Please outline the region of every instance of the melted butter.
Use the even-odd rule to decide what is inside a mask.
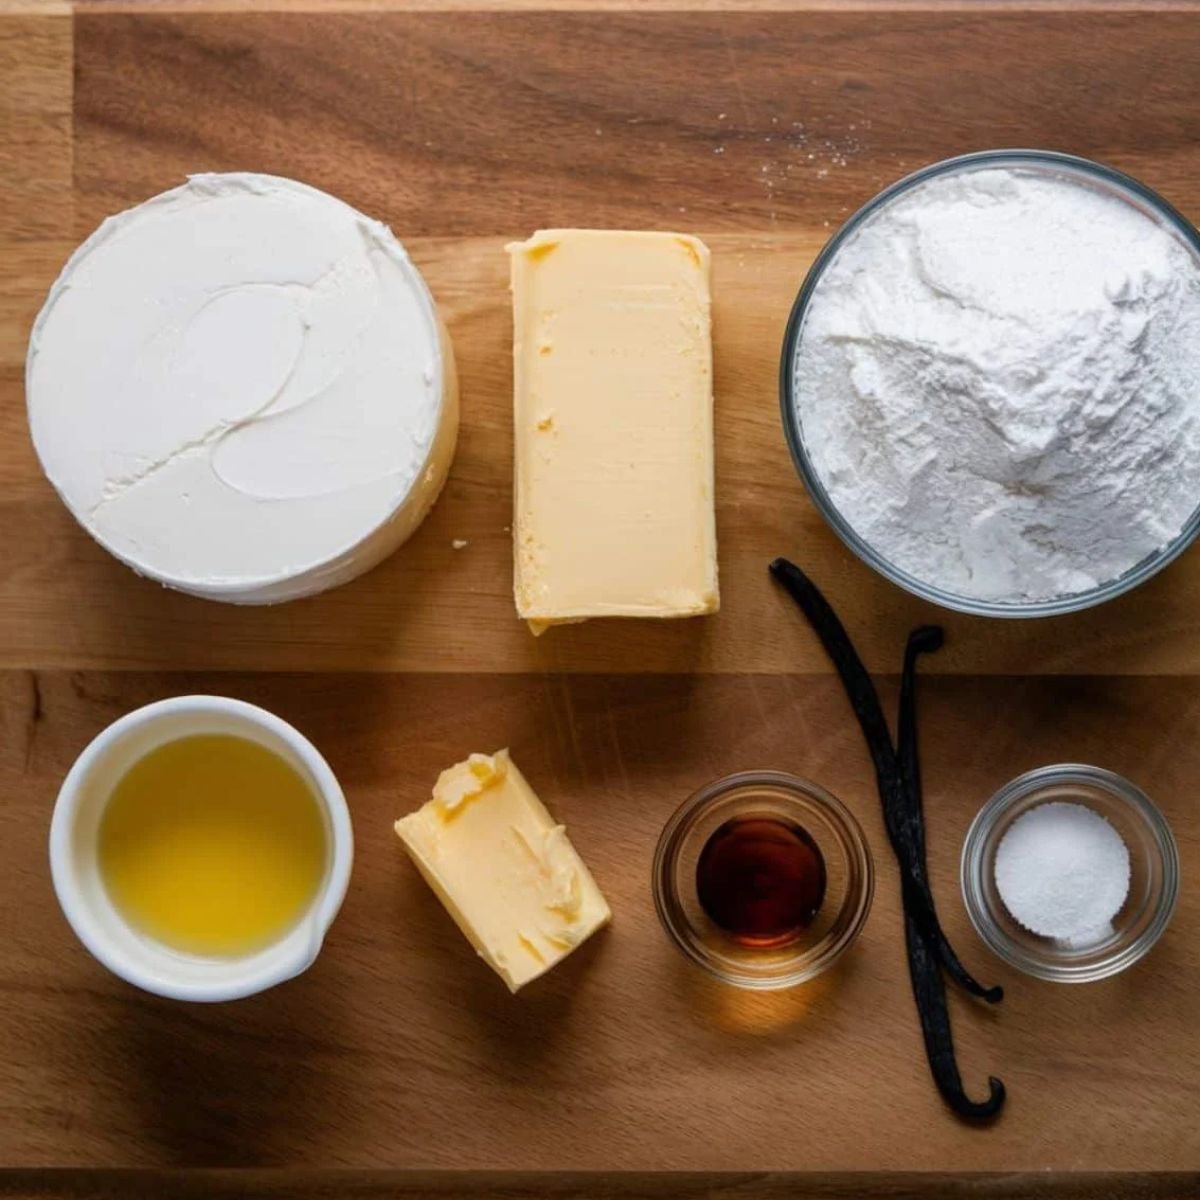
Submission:
[[[246,739],[225,735],[197,735],[166,743],[135,763],[115,787],[100,821],[98,853],[101,878],[114,906],[131,925],[175,950],[202,955],[234,956],[259,950],[285,934],[308,909],[326,873],[329,853],[326,822],[311,787],[293,767],[270,750]]]

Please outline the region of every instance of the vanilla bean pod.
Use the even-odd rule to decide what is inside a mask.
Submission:
[[[936,944],[922,928],[907,900],[905,904],[905,933],[912,987],[918,1010],[926,1053],[934,1081],[945,1102],[956,1112],[965,1117],[984,1121],[998,1114],[1006,1098],[1003,1081],[989,1075],[989,1097],[983,1101],[973,1101],[966,1095],[955,1056],[942,968],[953,974],[940,947],[950,948],[943,935]],[[916,719],[916,662],[920,654],[936,651],[943,643],[942,629],[936,627],[921,627],[910,634],[906,646],[901,680],[897,734],[898,769],[908,795],[907,825],[912,835],[910,866],[925,876],[925,843]],[[994,1003],[1002,999],[1002,988],[983,989],[963,970],[968,989]]]
[[[802,609],[837,670],[863,732],[874,765],[888,834],[900,867],[910,974],[931,1072],[943,1098],[960,1115],[979,1119],[996,1115],[1005,1100],[1004,1085],[996,1078],[989,1078],[989,1099],[975,1103],[965,1093],[955,1060],[942,969],[968,991],[995,1003],[1003,991],[983,988],[960,964],[939,925],[927,879],[915,723],[915,664],[918,654],[941,645],[941,631],[928,627],[914,632],[908,643],[901,686],[900,751],[895,748],[874,686],[844,627],[819,590],[798,567],[781,557],[771,564],[771,572]]]
[[[919,888],[936,925],[936,951],[943,967],[956,983],[970,993],[991,1003],[998,1003],[1003,997],[1002,986],[984,987],[963,967],[940,926],[928,880],[925,853],[925,833],[916,728],[916,661],[920,654],[936,652],[943,644],[944,636],[940,626],[922,626],[910,633],[906,646],[902,671],[897,729],[897,754],[900,777],[907,793],[907,802],[898,822],[908,868],[913,884]]]
[[[935,941],[935,952],[950,976],[969,993],[994,1003],[1002,997],[1002,989],[982,987],[962,966],[940,927],[924,867],[923,825],[917,793],[915,814],[876,690],[842,623],[820,591],[797,566],[782,557],[771,564],[771,572],[802,609],[838,671],[851,704],[861,726],[874,764],[889,839],[899,862],[907,902]]]

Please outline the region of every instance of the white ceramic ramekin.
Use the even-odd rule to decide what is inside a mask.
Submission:
[[[67,775],[57,798],[50,831],[50,861],[54,886],[64,914],[86,948],[116,975],[147,991],[174,999],[205,1002],[226,1001],[254,994],[300,974],[313,963],[347,890],[353,857],[353,833],[343,793],[328,764],[312,744],[290,724],[257,706],[228,698],[201,695],[172,698],[133,711],[109,726],[88,745]],[[327,821],[329,852],[325,877],[307,912],[278,942],[246,956],[223,958],[190,955],[169,949],[129,925],[114,907],[100,877],[96,858],[100,816],[116,783],[135,762],[165,742],[195,734],[229,734],[251,739],[282,757],[310,783]]]

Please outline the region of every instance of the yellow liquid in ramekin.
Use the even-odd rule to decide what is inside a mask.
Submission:
[[[256,742],[230,735],[194,735],[166,743],[136,762],[117,784],[101,816],[97,858],[101,879],[115,907],[130,925],[174,950],[205,956],[239,956],[259,950],[283,936],[308,909],[328,870],[329,837],[325,818],[310,784],[284,759]]]

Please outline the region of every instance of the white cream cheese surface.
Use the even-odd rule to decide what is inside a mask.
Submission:
[[[388,228],[321,191],[293,181],[256,174],[194,175],[187,183],[105,221],[68,261],[34,326],[27,363],[27,399],[34,444],[50,479],[78,521],[106,548],[140,573],[187,592],[240,603],[266,603],[311,594],[353,578],[382,559],[414,530],[438,496],[458,434],[458,398],[452,351],[432,299],[420,275]]]

